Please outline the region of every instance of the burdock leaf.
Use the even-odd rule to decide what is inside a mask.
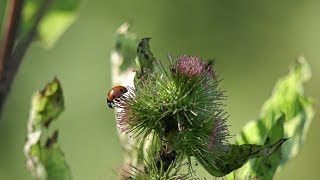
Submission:
[[[147,79],[149,74],[154,71],[154,63],[156,59],[151,51],[149,41],[150,43],[151,38],[143,38],[138,45],[137,50],[137,54],[136,63],[139,69],[135,77],[135,85],[140,80],[144,81],[143,80]]]
[[[212,154],[217,160],[215,166],[209,165],[202,161],[198,159],[198,160],[202,165],[211,175],[219,177],[224,176],[228,174],[234,170],[239,168],[245,164],[249,159],[256,158],[262,158],[267,157],[275,153],[287,139],[281,139],[274,143],[275,144],[267,145],[244,144],[242,145],[226,145],[218,147],[212,150]]]
[[[137,64],[140,69],[146,68],[147,69],[152,70],[153,68],[153,61],[155,60],[155,56],[154,58],[153,54],[150,49],[150,45],[149,43],[151,39],[152,38],[143,38],[138,45],[137,50],[137,56],[138,56],[137,60]]]
[[[273,128],[282,128],[282,126],[275,126],[277,122],[277,117],[284,113],[285,117],[283,126],[284,130],[283,137],[290,137],[289,141],[283,145],[281,149],[282,153],[280,162],[271,164],[272,169],[283,166],[287,161],[297,155],[306,138],[306,135],[314,115],[313,100],[305,95],[303,89],[303,84],[309,80],[311,76],[309,65],[303,57],[299,57],[295,62],[291,68],[289,74],[285,77],[279,80],[276,85],[272,95],[265,103],[262,109],[261,114],[258,120],[251,121],[245,126],[237,137],[236,142],[238,144],[248,143],[253,144],[264,144],[270,134],[270,131],[277,131]],[[245,166],[237,171],[237,177],[241,178],[246,177],[249,175],[261,174],[261,163],[255,163],[256,160],[251,160]],[[268,179],[274,176],[269,173],[267,175],[259,178]],[[269,138],[273,138],[276,136],[272,134]],[[256,173],[249,174],[254,171]]]
[[[26,166],[34,178],[38,180],[54,180],[56,179],[67,180],[71,179],[70,171],[65,161],[64,155],[58,144],[58,132],[56,129],[51,136],[46,130],[52,121],[56,119],[63,110],[64,108],[64,104],[62,90],[60,82],[55,78],[52,82],[48,83],[44,89],[38,92],[33,96],[28,124],[27,134],[27,138],[24,147],[24,153],[26,160]]]
[[[252,178],[258,178],[263,177],[263,179],[272,179],[276,171],[278,166],[281,162],[282,156],[282,151],[280,150],[276,152],[275,152],[273,156],[266,157],[258,159],[255,160],[252,170],[251,175]],[[265,144],[270,144],[270,142],[274,142],[279,139],[283,137],[284,129],[283,125],[284,125],[285,116],[283,114],[277,121],[271,129],[266,139]],[[287,143],[291,142],[289,140]]]

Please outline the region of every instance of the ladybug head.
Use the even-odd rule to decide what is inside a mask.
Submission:
[[[107,100],[107,105],[108,103],[109,108],[115,108],[111,105],[115,103],[112,101]]]

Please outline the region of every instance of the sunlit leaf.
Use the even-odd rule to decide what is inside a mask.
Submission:
[[[290,137],[289,141],[283,145],[282,150],[281,161],[272,165],[273,169],[277,165],[282,166],[290,159],[296,156],[304,142],[305,141],[307,132],[314,115],[313,103],[312,99],[304,95],[303,84],[309,80],[311,76],[311,72],[307,63],[303,57],[300,57],[293,65],[290,69],[289,75],[279,80],[275,87],[273,94],[265,103],[262,109],[261,114],[258,120],[251,121],[243,128],[236,141],[238,144],[247,143],[264,143],[267,139],[269,134],[270,138],[275,138],[275,134],[270,136],[271,131],[277,131],[273,128],[282,128],[282,126],[276,126],[277,118],[283,114],[286,117],[283,125],[284,131],[283,133],[284,137]],[[237,177],[247,177],[252,172],[252,169],[257,171],[261,165],[261,163],[255,163],[257,160],[252,160],[244,166],[244,167],[237,171]],[[268,174],[266,177],[258,177],[268,179],[272,178],[273,174]],[[260,169],[258,173],[259,175]]]
[[[73,23],[77,16],[77,9],[79,4],[79,0],[57,0],[50,3],[48,10],[44,14],[40,22],[38,27],[37,32],[40,41],[47,47],[52,46],[61,35],[66,31],[69,26]],[[49,2],[51,1],[31,0],[26,0],[23,10],[22,23],[20,30],[20,37],[24,37],[31,29],[34,25],[37,14],[43,7],[43,3]]]
[[[217,159],[215,166],[210,165],[205,163],[205,158],[203,163],[202,159],[197,159],[202,165],[211,175],[219,177],[224,176],[228,174],[234,170],[239,168],[243,166],[249,159],[256,158],[261,158],[272,157],[273,154],[276,153],[281,146],[287,139],[280,138],[280,139],[272,144],[261,145],[251,144],[235,145],[231,144],[222,146],[217,148],[212,151],[212,155]]]
[[[43,43],[47,46],[50,46],[54,44],[57,39],[61,36],[74,21],[76,18],[74,12],[56,11],[51,11],[44,17],[39,26],[38,31],[39,37],[42,42]]]
[[[283,159],[283,154],[280,149],[272,156],[256,159],[253,166],[251,174],[251,178],[256,178],[263,177],[263,179],[272,179],[276,171],[278,166],[281,162],[282,157]],[[280,116],[277,121],[274,125],[269,132],[267,137],[265,141],[265,144],[269,144],[276,141],[278,139],[283,137],[284,133],[284,123],[285,117],[284,115]]]

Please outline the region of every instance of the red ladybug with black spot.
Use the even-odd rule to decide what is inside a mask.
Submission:
[[[119,101],[119,98],[123,96],[126,92],[128,92],[127,88],[123,86],[117,86],[113,87],[108,93],[107,98],[107,103],[110,108],[113,108],[112,104],[114,104],[114,101]]]

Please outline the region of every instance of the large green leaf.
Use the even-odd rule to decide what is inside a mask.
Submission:
[[[273,156],[263,157],[264,158],[256,159],[255,161],[252,169],[251,178],[259,177],[263,177],[265,179],[272,179],[273,176],[276,171],[279,164],[280,164],[282,157],[283,159],[283,154],[280,149],[279,151],[275,152]],[[284,123],[285,117],[283,114],[277,121],[274,125],[269,132],[267,137],[265,141],[265,144],[269,144],[278,140],[278,139],[283,137],[284,133]]]
[[[28,124],[27,135],[27,139],[24,148],[24,152],[26,159],[26,166],[35,179],[42,180],[67,180],[71,179],[71,174],[68,166],[65,161],[64,155],[58,144],[58,132],[56,129],[52,135],[46,130],[52,121],[56,119],[63,110],[64,108],[64,104],[62,90],[61,85],[57,79],[55,79],[50,83],[48,83],[44,89],[35,93],[32,100],[32,104]]]
[[[44,14],[37,28],[37,34],[41,42],[47,47],[52,46],[56,41],[66,30],[69,26],[73,23],[77,16],[77,9],[79,4],[79,0],[56,0],[51,2],[48,9]],[[52,0],[26,0],[25,4],[24,4],[22,20],[20,32],[20,37],[23,37],[30,31],[36,20],[36,17],[39,11],[44,8],[43,4]]]
[[[272,144],[261,145],[251,144],[236,145],[232,144],[218,147],[212,151],[212,154],[207,154],[213,156],[217,159],[215,166],[206,163],[206,159],[197,159],[202,165],[211,175],[221,177],[219,176],[224,176],[228,174],[234,170],[239,168],[243,166],[249,159],[256,158],[260,158],[264,159],[269,158],[274,158],[273,154],[278,152],[278,150],[281,146],[288,139],[278,138],[277,141]]]
[[[283,136],[291,139],[286,142],[281,149],[282,153],[280,159],[273,158],[268,160],[272,163],[268,165],[271,170],[266,175],[263,163],[267,161],[261,160],[250,160],[245,166],[238,170],[236,176],[240,178],[248,177],[248,175],[254,176],[259,175],[261,179],[272,179],[274,173],[290,159],[297,155],[306,138],[307,132],[314,115],[313,103],[312,99],[304,95],[303,84],[310,79],[311,73],[308,65],[306,61],[303,57],[299,57],[295,62],[291,68],[289,74],[285,77],[279,80],[276,85],[273,94],[265,103],[262,109],[261,114],[258,120],[251,121],[242,129],[241,133],[237,136],[236,143],[239,144],[247,143],[262,144],[266,143],[266,141],[280,137],[279,133],[273,133],[279,131],[283,128]],[[283,126],[278,124],[277,119],[283,114],[285,118]]]

